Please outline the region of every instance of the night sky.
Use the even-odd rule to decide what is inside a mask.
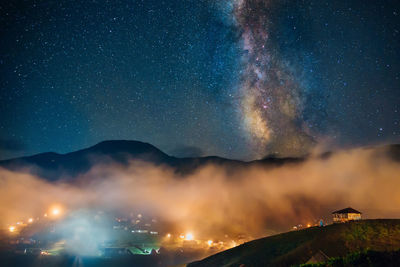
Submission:
[[[315,0],[293,1],[232,0],[222,1],[212,0],[49,1],[0,1],[0,159],[50,151],[64,153],[90,146],[103,140],[122,139],[146,141],[175,156],[217,155],[236,159],[251,159],[273,154],[280,156],[302,155],[318,145],[331,149],[381,144],[400,143],[400,1],[327,1]]]

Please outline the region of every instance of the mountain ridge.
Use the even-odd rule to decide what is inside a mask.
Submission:
[[[42,177],[48,180],[56,180],[64,176],[75,176],[88,171],[94,166],[98,164],[111,163],[116,163],[126,167],[131,160],[139,160],[157,165],[164,165],[173,168],[177,173],[182,174],[189,173],[201,166],[208,164],[227,165],[233,168],[242,167],[256,164],[267,165],[278,165],[291,162],[294,163],[302,161],[304,159],[290,158],[273,158],[247,162],[238,160],[228,159],[216,156],[195,157],[181,158],[170,156],[151,144],[139,141],[123,140],[108,140],[97,143],[93,146],[79,150],[63,154],[52,152],[41,153],[30,156],[9,159],[0,161],[0,167],[14,171],[21,171],[31,173]]]
[[[260,160],[244,161],[224,158],[216,156],[194,157],[180,158],[169,155],[151,144],[145,142],[129,140],[106,140],[98,143],[92,146],[79,150],[63,154],[52,152],[41,153],[30,156],[9,159],[0,161],[0,167],[13,171],[21,171],[31,173],[42,177],[48,180],[56,180],[64,176],[75,176],[86,172],[98,164],[116,163],[126,167],[131,160],[138,160],[154,164],[158,166],[163,165],[173,168],[179,174],[184,174],[189,173],[206,164],[213,164],[227,166],[229,170],[251,166],[273,167],[288,164],[298,164],[306,160],[309,156],[300,157],[296,158],[292,157],[281,158],[273,156],[268,156]],[[386,148],[388,154],[393,160],[400,161],[400,145],[391,145]],[[334,152],[320,154],[321,159],[329,158]]]

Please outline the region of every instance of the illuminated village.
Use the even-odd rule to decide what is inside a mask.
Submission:
[[[164,230],[161,222],[154,218],[147,218],[139,213],[130,215],[126,217],[116,217],[101,211],[93,212],[70,212],[61,205],[53,205],[41,216],[32,216],[8,225],[2,229],[1,239],[2,246],[15,253],[20,254],[47,256],[57,256],[70,253],[78,255],[112,258],[133,255],[157,255],[163,253],[210,254],[236,246],[250,240],[241,235],[232,238],[227,235],[223,239],[203,238],[198,237],[194,229],[183,231],[168,232]]]
[[[208,255],[237,246],[252,239],[242,234],[231,237],[227,235],[219,239],[199,237],[194,229],[183,231],[166,231],[164,226],[156,218],[147,218],[139,213],[132,213],[125,217],[116,217],[101,211],[94,212],[90,211],[72,212],[60,205],[53,205],[41,216],[32,216],[8,225],[2,229],[1,240],[2,246],[17,254],[48,256],[57,256],[70,253],[85,256],[110,258],[127,257],[134,255],[147,255],[154,256],[164,253],[180,253]],[[342,223],[361,219],[361,213],[351,208],[347,208],[332,213],[333,217],[333,223]],[[291,230],[300,230],[312,227],[325,227],[324,220],[320,220],[294,226]]]

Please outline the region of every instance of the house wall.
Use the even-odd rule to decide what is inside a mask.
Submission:
[[[352,220],[360,220],[361,218],[361,214],[355,213],[345,213],[343,214],[333,214],[333,222],[346,222]]]
[[[360,220],[361,218],[361,214],[355,213],[348,213],[348,219],[351,220]]]

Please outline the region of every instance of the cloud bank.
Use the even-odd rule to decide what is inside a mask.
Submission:
[[[142,162],[132,161],[128,168],[111,165],[101,165],[72,181],[61,181],[52,183],[31,175],[0,170],[0,223],[5,224],[42,214],[52,203],[59,203],[70,211],[85,208],[92,208],[117,211],[123,213],[135,211],[154,216],[170,228],[185,231],[190,230],[195,232],[197,236],[217,236],[243,234],[253,237],[258,237],[288,230],[295,224],[312,222],[321,218],[328,222],[333,210],[351,206],[362,211],[365,218],[400,217],[400,163],[388,158],[385,149],[356,149],[334,153],[329,158],[312,157],[300,164],[285,165],[276,168],[248,167],[232,172],[221,166],[209,165],[183,177],[175,174],[173,170],[166,167],[158,167]]]

